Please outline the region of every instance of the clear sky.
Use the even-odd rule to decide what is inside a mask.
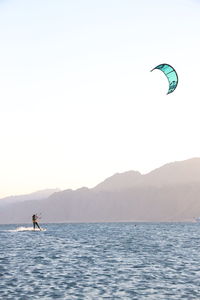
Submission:
[[[200,156],[199,130],[200,126],[200,85],[199,80],[200,58],[200,1],[189,0],[65,0],[0,0],[0,180],[0,197],[16,194],[23,194],[42,189],[58,187],[62,189],[83,187],[93,187],[101,181],[117,172],[135,170],[146,173],[166,163]],[[156,69],[152,74],[150,70],[160,63],[168,63],[174,66],[179,76],[179,85],[174,93],[166,96],[169,84],[163,73]]]

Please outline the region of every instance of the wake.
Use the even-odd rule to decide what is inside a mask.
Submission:
[[[33,227],[26,227],[20,226],[22,227],[16,227],[18,228],[11,230],[7,230],[10,232],[20,232],[29,231],[33,231],[33,232],[36,231],[40,231],[39,228],[37,228],[34,230]],[[41,231],[46,231],[46,229],[42,228],[41,227]]]

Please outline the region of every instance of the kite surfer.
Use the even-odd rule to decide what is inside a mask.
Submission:
[[[33,214],[32,218],[33,226],[34,231],[36,226],[40,229],[41,232],[41,229],[37,221],[39,218],[37,215],[38,214]]]

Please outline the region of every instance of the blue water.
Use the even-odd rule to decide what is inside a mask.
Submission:
[[[47,230],[42,232],[22,231],[11,231],[16,229],[17,225],[0,225],[0,299],[25,299],[71,299],[153,299],[200,299],[200,224],[154,224],[140,223],[136,224],[132,223],[106,223],[102,224],[51,224],[43,225]]]

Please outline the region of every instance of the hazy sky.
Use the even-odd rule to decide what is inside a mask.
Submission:
[[[85,186],[92,187],[114,173],[135,170],[145,173],[168,162],[200,156],[199,130],[200,126],[200,84],[199,80],[200,58],[200,1],[186,0],[71,0],[0,0],[0,184],[0,197],[8,195],[26,193],[41,189],[57,187],[64,189]],[[161,71],[148,72],[160,63],[169,63],[175,67],[179,76],[179,84],[175,92],[167,96],[168,83]]]

